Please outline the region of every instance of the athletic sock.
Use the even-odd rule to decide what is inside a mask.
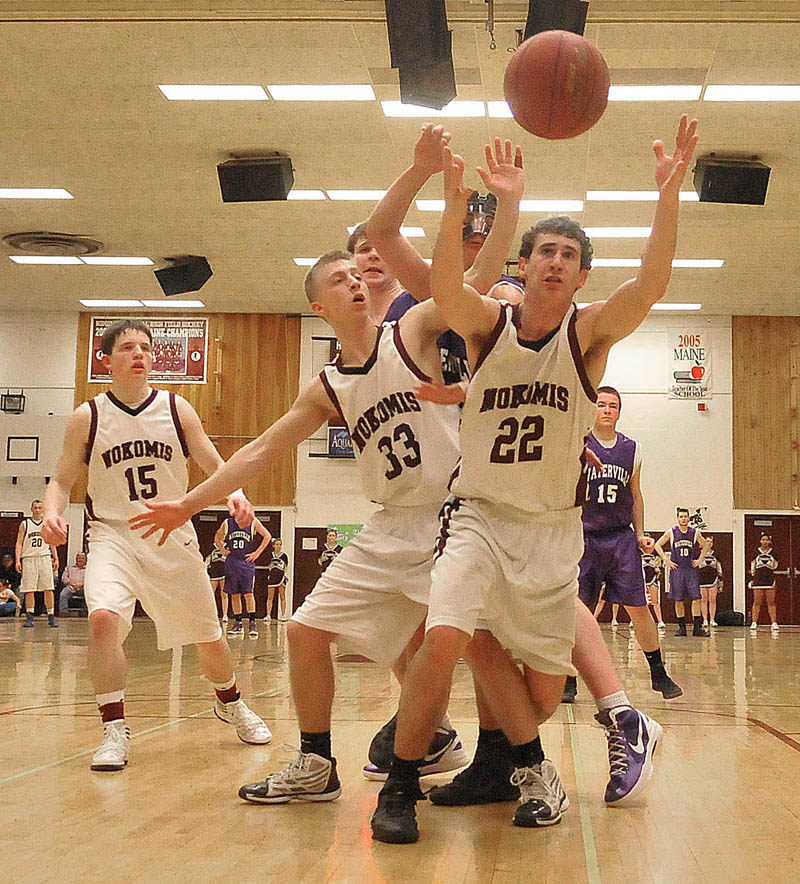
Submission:
[[[387,778],[387,785],[391,783],[394,787],[402,787],[407,789],[415,787],[419,791],[419,775],[418,768],[423,759],[415,759],[411,760],[400,758],[393,754],[392,760]]]
[[[330,730],[323,732],[305,732],[301,731],[300,735],[301,741],[301,752],[308,754],[312,753],[329,760],[332,759],[331,744],[331,732]]]
[[[124,720],[124,691],[116,691],[96,695],[96,700],[103,724],[113,721]]]
[[[624,690],[619,691],[596,700],[596,704],[599,712],[605,711],[622,706],[632,706]]]
[[[643,652],[647,660],[652,674],[655,674],[661,671],[664,667],[660,647],[655,650],[649,652],[645,651]]]
[[[686,618],[685,616],[683,617],[677,617],[677,623],[682,627],[685,629],[686,625]]]
[[[509,750],[510,744],[503,730],[501,729],[487,729],[479,727],[478,739],[476,749],[476,757],[479,752],[484,753],[495,753],[502,750],[506,752]]]
[[[235,675],[232,675],[229,681],[219,684],[212,684],[218,699],[225,704],[237,701],[240,697],[240,693],[237,686]]]
[[[538,735],[536,738],[526,743],[518,745],[510,744],[510,758],[515,768],[531,767],[537,764],[541,764],[545,758],[541,743],[541,739]]]
[[[449,716],[446,712],[441,721],[440,727],[447,730],[452,730],[453,728],[449,718]]]
[[[243,615],[241,612],[240,614],[236,614],[235,613],[234,618],[237,624],[241,624],[243,619]]]

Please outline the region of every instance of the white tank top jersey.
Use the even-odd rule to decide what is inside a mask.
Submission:
[[[90,520],[111,521],[124,521],[146,510],[145,503],[154,499],[173,500],[185,495],[188,485],[187,459],[189,452],[178,415],[175,394],[160,390],[152,390],[149,396],[135,408],[128,407],[108,391],[85,403],[92,415],[86,455],[88,466],[87,510]]]
[[[22,559],[30,557],[50,557],[51,553],[50,548],[43,540],[41,533],[43,523],[43,519],[37,522],[31,518],[24,519],[25,527],[25,532],[21,554]]]
[[[422,381],[432,380],[412,360],[402,342],[398,323],[386,323],[379,328],[375,349],[364,365],[359,367],[341,366],[339,358],[325,367],[319,375],[324,388],[346,425],[352,440],[364,494],[374,503],[396,506],[415,506],[440,505],[447,496],[447,483],[458,458],[458,431],[459,409],[456,405],[445,406],[419,401],[414,394],[414,387]]]
[[[574,304],[556,330],[538,342],[519,342],[512,306],[502,301],[499,319],[474,369],[463,410],[460,436],[461,459],[451,486],[456,496],[483,499],[533,513],[570,509],[582,503],[585,495],[584,475],[580,459],[588,432],[596,416],[596,394],[586,374],[575,328],[577,308]]]

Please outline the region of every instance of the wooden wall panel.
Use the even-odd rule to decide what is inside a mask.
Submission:
[[[254,438],[287,411],[298,394],[301,317],[278,314],[238,314],[209,314],[208,380],[207,384],[169,385],[164,386],[187,399],[197,411],[206,431],[224,458]],[[256,506],[288,506],[294,503],[296,488],[296,452],[292,452],[246,486],[245,491]],[[79,404],[108,389],[108,385],[88,383],[88,344],[91,314],[82,312],[79,317],[75,388],[75,405]],[[194,487],[203,477],[202,472],[192,463],[190,469],[190,485]],[[72,502],[82,502],[85,494],[85,482],[73,489]]]
[[[733,414],[733,474],[734,506],[739,509],[781,510],[800,505],[800,476],[798,472],[798,426],[797,405],[798,397],[797,356],[800,345],[800,317],[732,316]]]

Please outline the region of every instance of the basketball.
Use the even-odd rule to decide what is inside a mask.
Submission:
[[[517,123],[532,134],[549,139],[564,139],[574,137],[586,131],[600,119],[607,105],[610,80],[608,66],[598,49],[579,35],[561,30],[551,30],[534,35],[521,44],[507,65],[504,80],[504,94]]]

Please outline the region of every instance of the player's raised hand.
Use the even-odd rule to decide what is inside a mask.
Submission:
[[[441,125],[426,124],[422,128],[422,132],[414,148],[413,161],[414,167],[430,176],[441,171],[443,162],[442,147],[449,144],[451,136]]]
[[[180,501],[168,501],[164,502],[152,503],[147,502],[148,512],[141,513],[128,520],[131,530],[143,530],[142,539],[146,539],[160,530],[162,534],[157,546],[163,546],[171,532],[185,523],[191,517],[191,513],[183,505]]]
[[[52,516],[45,519],[42,526],[42,539],[46,544],[58,546],[67,542],[67,525],[64,519],[58,516]]]
[[[418,400],[444,405],[459,404],[466,400],[466,382],[451,384],[447,385],[437,381],[422,382],[413,389]]]
[[[241,490],[233,493],[227,498],[227,508],[230,516],[234,518],[240,528],[246,528],[252,523],[255,517],[254,507]]]
[[[477,167],[477,171],[487,189],[496,196],[507,195],[518,200],[522,197],[524,189],[524,177],[521,147],[513,148],[511,140],[502,141],[497,136],[494,140],[494,152],[489,144],[485,146],[485,153],[487,168]]]
[[[467,199],[473,191],[464,185],[463,176],[465,166],[463,158],[457,154],[453,154],[448,145],[442,147],[444,180],[444,192],[446,209],[457,209],[463,214],[466,210]]]
[[[656,183],[661,193],[679,191],[700,136],[696,134],[697,120],[688,121],[688,116],[683,114],[680,120],[676,139],[674,152],[670,155],[666,155],[663,141],[659,140],[654,141],[653,147],[656,157],[656,169],[655,173]]]

